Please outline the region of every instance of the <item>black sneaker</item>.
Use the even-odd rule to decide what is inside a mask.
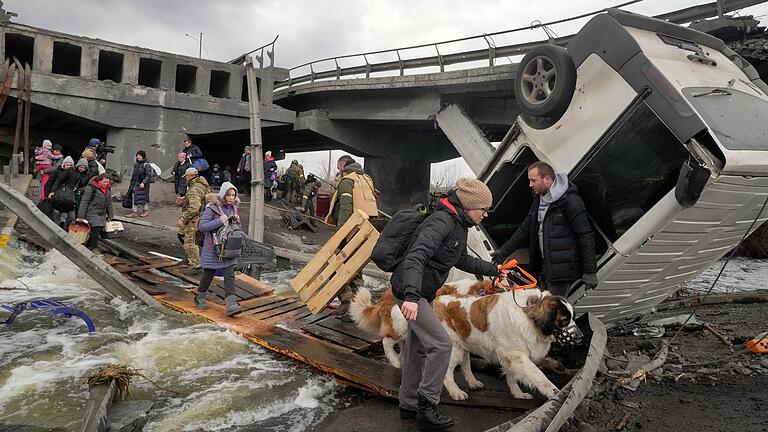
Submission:
[[[416,419],[417,417],[417,413],[415,409],[409,409],[401,407],[399,408],[400,418],[401,420]]]

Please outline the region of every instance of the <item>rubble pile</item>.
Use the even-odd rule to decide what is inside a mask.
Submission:
[[[768,329],[764,318],[768,312],[768,303],[702,305],[689,320],[693,308],[648,314],[641,320],[610,329],[607,351],[592,389],[565,430],[574,431],[647,429],[656,431],[671,430],[764,430],[758,417],[737,414],[746,413],[768,404],[768,355],[749,352],[744,343]],[[673,342],[673,337],[687,320],[685,325]]]

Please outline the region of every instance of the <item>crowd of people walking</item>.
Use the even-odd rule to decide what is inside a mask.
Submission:
[[[92,138],[82,152],[76,165],[72,155],[63,155],[61,146],[57,145],[46,139],[40,146],[35,148],[35,171],[39,174],[40,184],[40,200],[37,207],[58,225],[65,229],[77,219],[89,225],[91,233],[86,245],[90,248],[95,248],[104,226],[113,216],[111,197],[111,180],[106,174],[103,166],[106,162],[107,146],[97,138]]]

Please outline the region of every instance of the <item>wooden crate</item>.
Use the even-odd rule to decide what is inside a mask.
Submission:
[[[371,253],[380,233],[368,222],[368,216],[358,209],[349,219],[319,251],[313,258],[291,282],[291,286],[313,314],[321,312],[347,283],[369,262]]]

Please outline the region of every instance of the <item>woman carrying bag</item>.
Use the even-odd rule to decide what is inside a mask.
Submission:
[[[226,224],[240,224],[240,219],[236,209],[240,202],[237,196],[238,191],[231,182],[224,182],[218,193],[211,193],[206,195],[207,205],[199,221],[198,230],[206,234],[200,253],[200,259],[203,272],[194,302],[200,310],[207,310],[206,294],[215,274],[216,270],[223,270],[226,310],[226,316],[232,316],[242,310],[234,293],[235,289],[234,269],[237,258],[221,258],[217,253],[214,243],[214,235],[220,231]]]
[[[89,184],[85,187],[79,208],[77,214],[78,221],[86,221],[90,227],[90,236],[85,244],[89,249],[94,250],[97,246],[106,222],[113,219],[113,209],[111,199],[110,179],[107,175],[102,174],[93,178]]]

